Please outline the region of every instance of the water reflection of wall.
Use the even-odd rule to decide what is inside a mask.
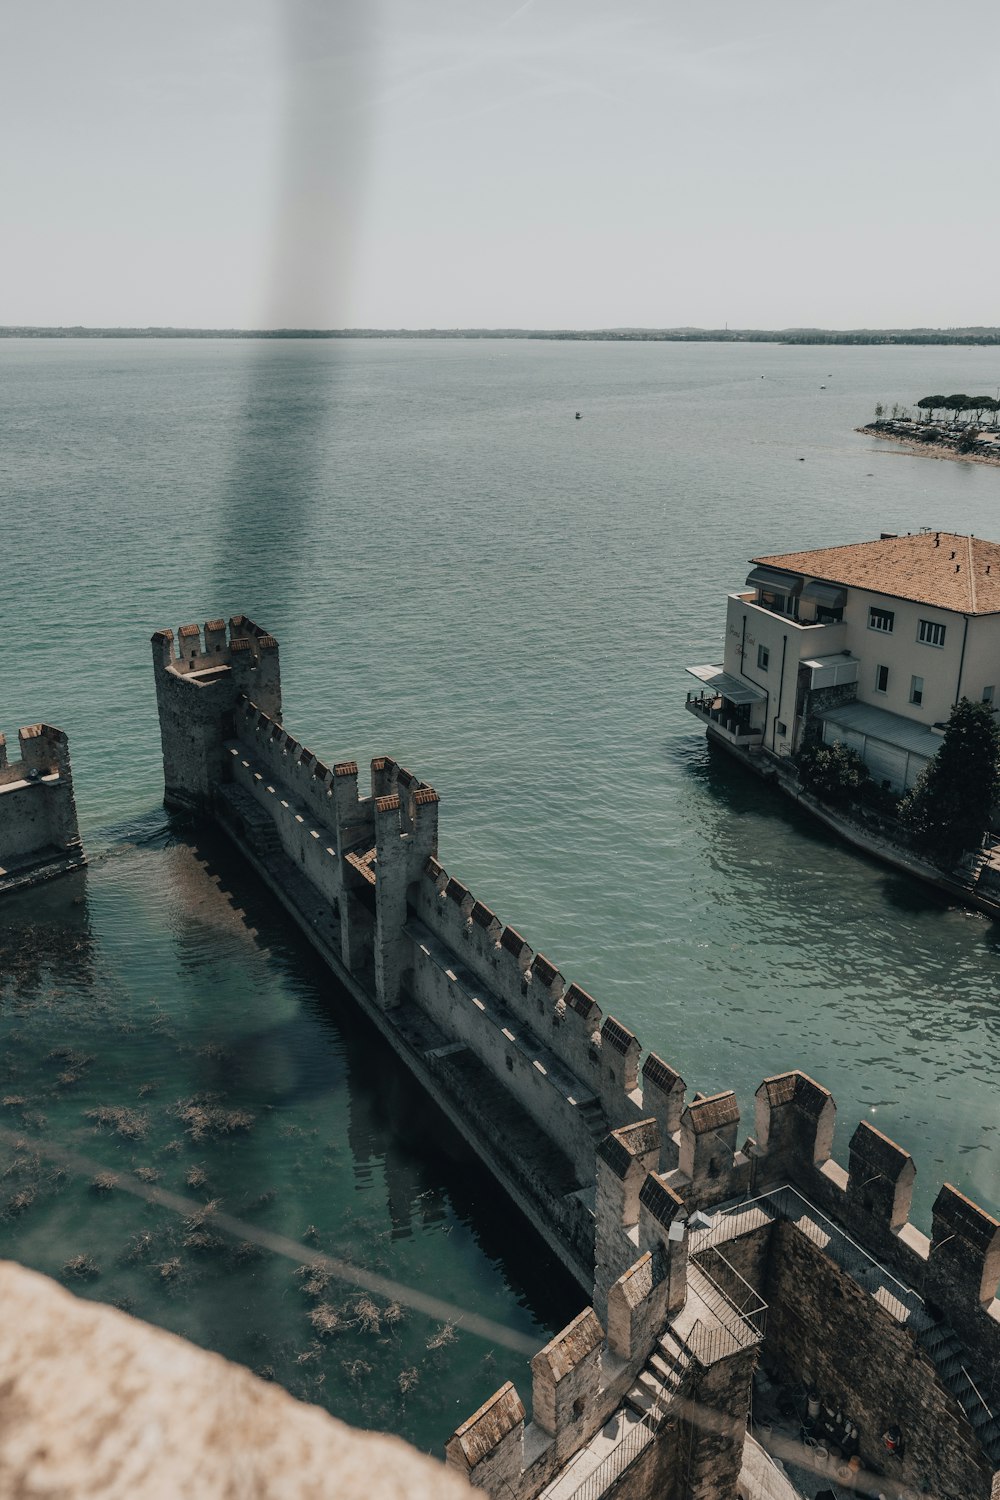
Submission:
[[[78,870],[42,887],[6,896],[0,926],[0,1000],[26,1005],[50,986],[84,987],[92,983],[94,972],[94,939],[87,901],[87,872]]]

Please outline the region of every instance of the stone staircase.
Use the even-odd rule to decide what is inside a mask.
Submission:
[[[601,1104],[597,1097],[593,1096],[579,1103],[579,1115],[587,1129],[596,1147],[605,1137],[608,1133],[608,1123]]]
[[[666,1416],[682,1392],[688,1370],[694,1357],[683,1341],[683,1337],[668,1327],[639,1375],[636,1383],[625,1398],[634,1411],[641,1416],[648,1417],[657,1423]]]
[[[965,1412],[984,1450],[995,1467],[1000,1467],[1000,1420],[986,1403],[969,1374],[965,1364],[965,1350],[954,1330],[944,1323],[934,1323],[920,1332],[918,1342],[935,1364],[942,1381],[955,1397]]]

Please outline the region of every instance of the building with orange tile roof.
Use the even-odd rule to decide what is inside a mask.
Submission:
[[[912,786],[935,752],[953,705],[963,697],[992,703],[1000,683],[1000,543],[941,531],[927,530],[860,543],[753,557],[745,589],[729,595],[723,665],[688,668],[705,686],[686,706],[708,725],[710,736],[741,752],[789,757],[809,741],[844,742],[861,755],[874,778],[899,792]]]

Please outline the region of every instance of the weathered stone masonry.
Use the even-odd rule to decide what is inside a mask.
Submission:
[[[836,1107],[828,1091],[799,1071],[766,1080],[756,1095],[755,1136],[740,1141],[740,1111],[733,1091],[687,1099],[684,1080],[661,1058],[643,1055],[635,1037],[438,863],[438,793],[389,757],[371,762],[371,794],[361,794],[353,760],[327,766],[283,728],[277,642],[243,616],[152,638],[168,803],[213,817],[222,825],[501,1183],[593,1297],[593,1304],[537,1355],[532,1367],[532,1421],[509,1383],[456,1431],[448,1445],[448,1462],[497,1499],[572,1494],[572,1475],[592,1473],[588,1494],[613,1492],[624,1500],[735,1500],[754,1368],[759,1358],[791,1380],[823,1387],[858,1423],[864,1464],[884,1469],[881,1433],[895,1421],[906,1426],[906,1451],[878,1481],[887,1494],[917,1494],[927,1482],[942,1500],[996,1500],[1000,1401],[1000,1224],[948,1186],[938,1195],[930,1241],[907,1222],[914,1169],[910,1156],[865,1123],[853,1134],[846,1171],[831,1159]]]
[[[66,733],[46,724],[35,724],[19,730],[20,759],[10,761],[5,737],[0,733],[0,893],[29,885],[86,864],[79,833]]]

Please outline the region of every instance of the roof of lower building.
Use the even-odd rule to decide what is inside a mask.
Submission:
[[[751,558],[753,564],[776,568],[835,583],[969,615],[1000,613],[1000,544],[972,536],[929,531],[834,547]]]

